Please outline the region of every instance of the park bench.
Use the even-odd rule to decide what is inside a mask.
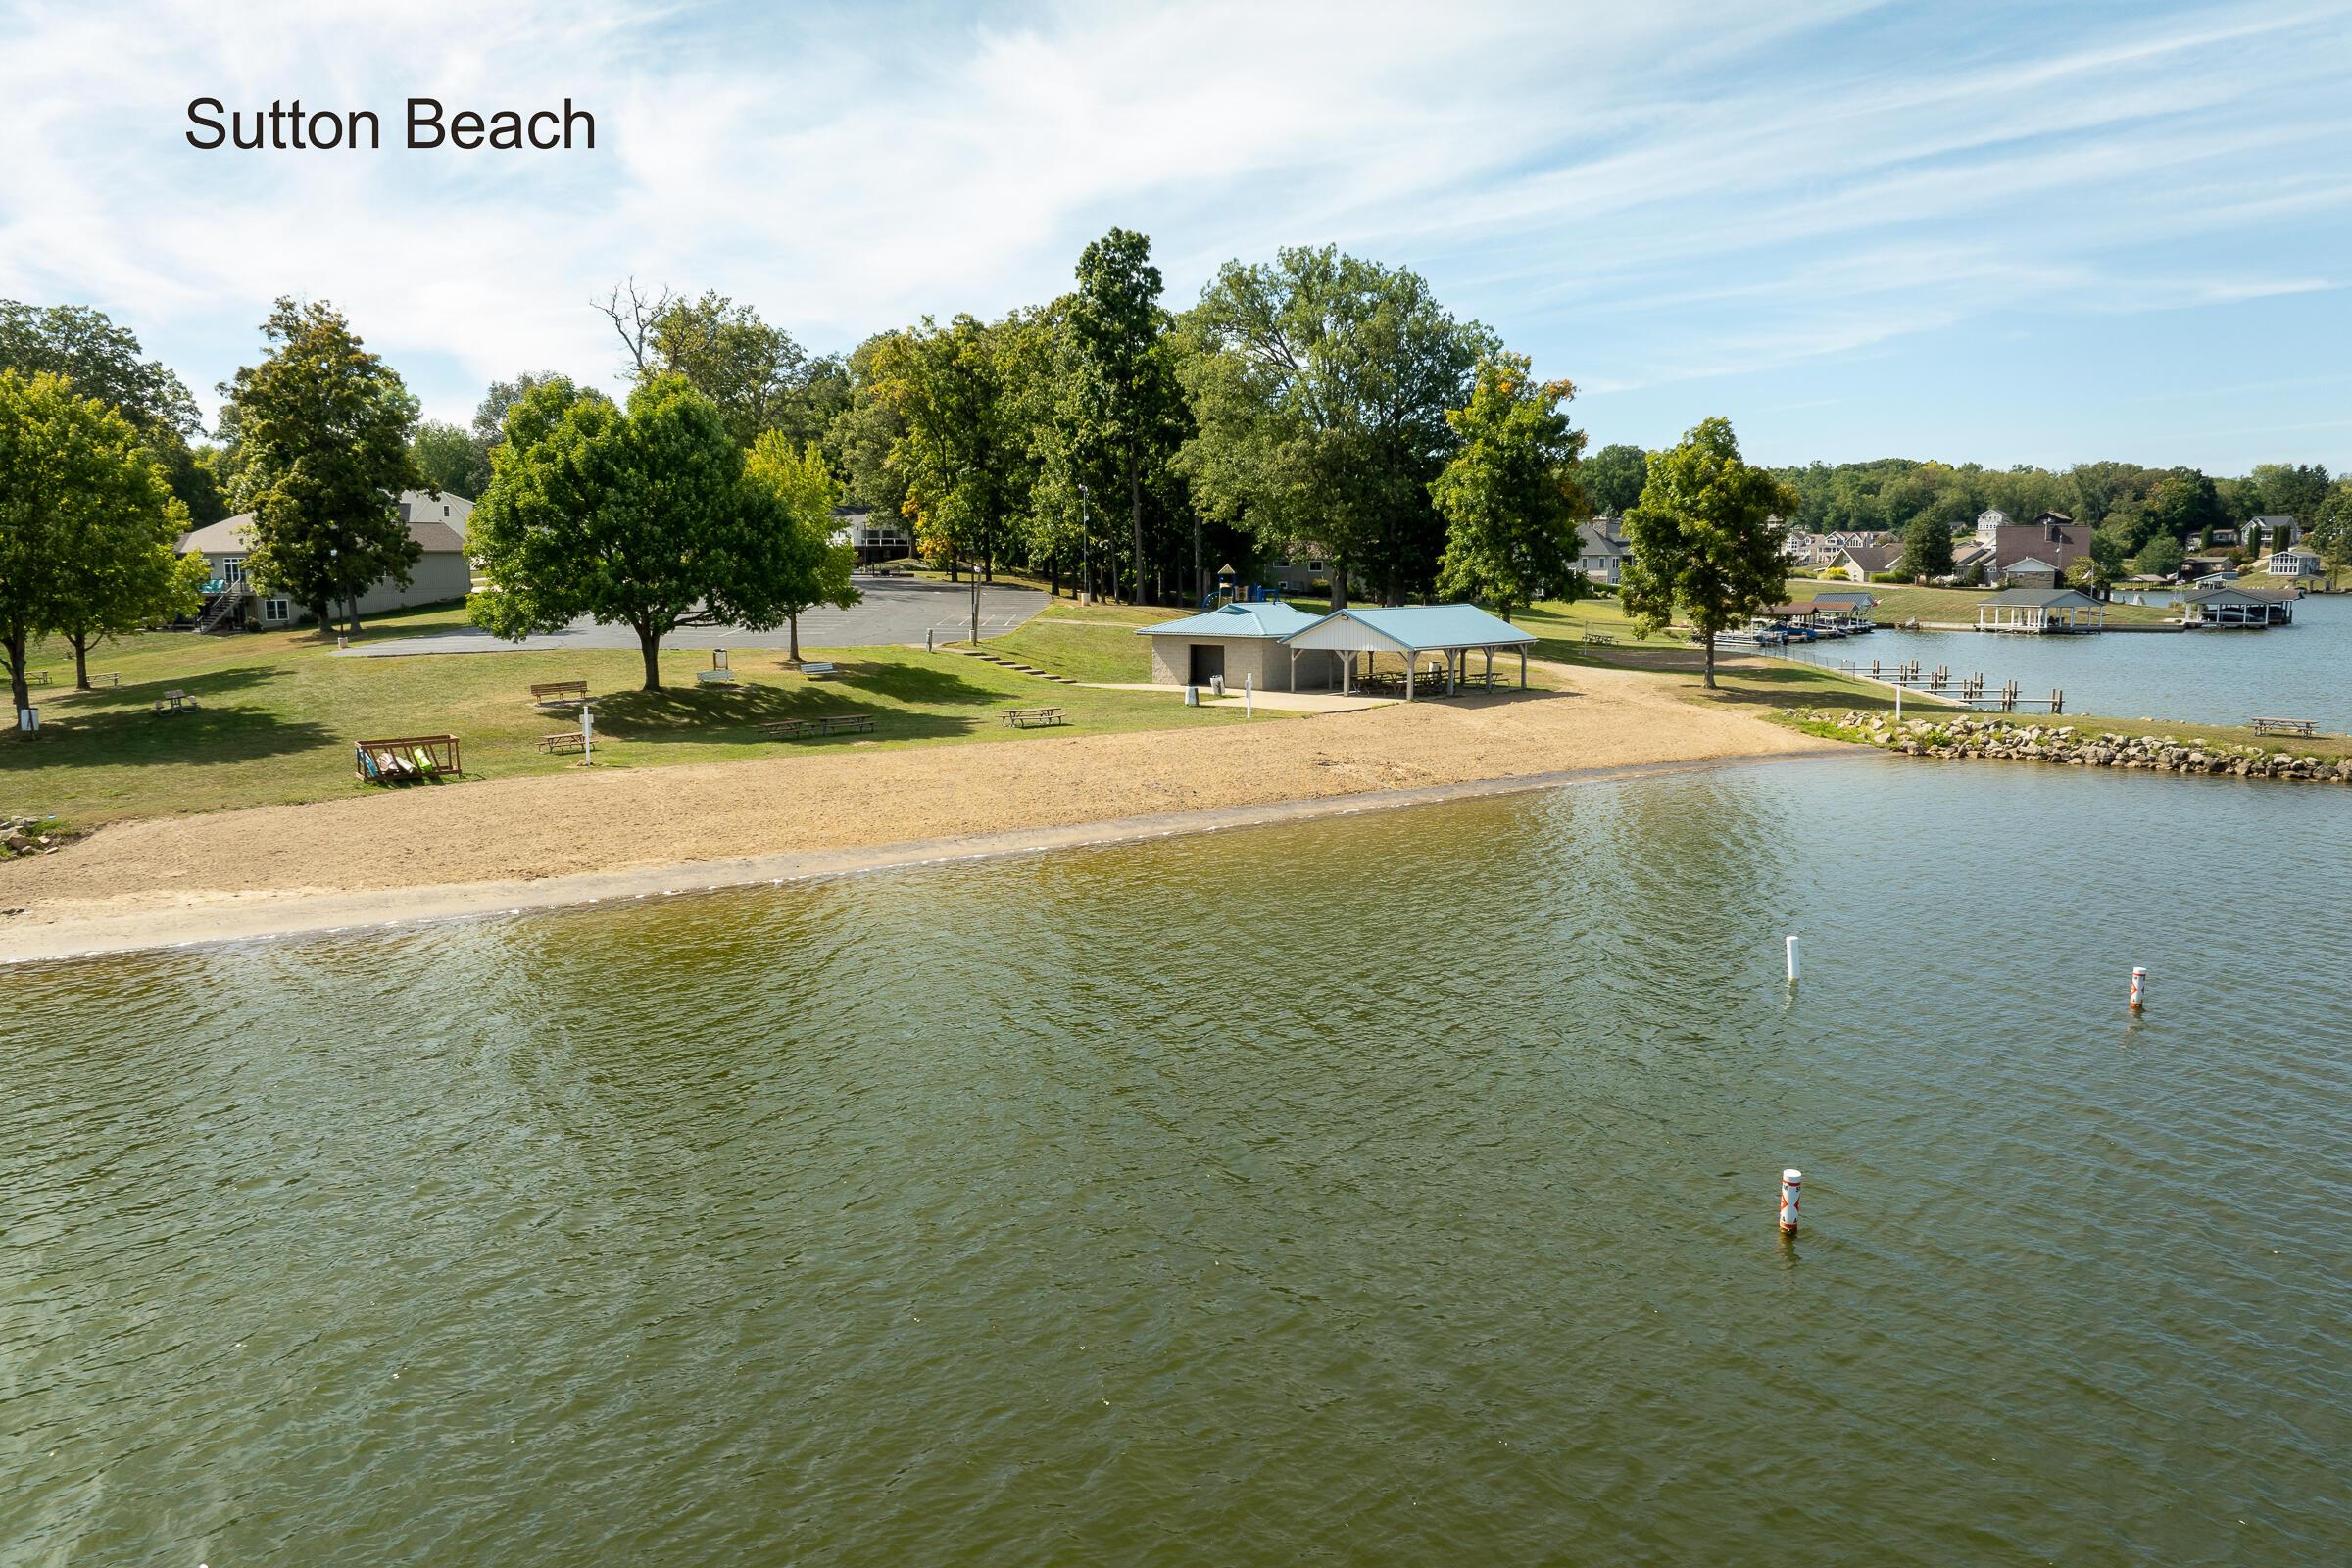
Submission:
[[[1016,728],[1044,727],[1063,724],[1067,722],[1061,707],[1011,708],[1004,711],[1001,722],[1005,726]]]
[[[159,713],[196,710],[201,707],[196,698],[180,689],[170,689],[154,702],[154,710]]]
[[[541,751],[552,754],[581,753],[585,750],[586,736],[577,729],[548,734],[541,737],[538,744]]]
[[[838,666],[832,662],[814,662],[801,664],[801,673],[807,678],[812,680],[829,679],[835,677],[839,672]]]
[[[2317,720],[2296,718],[2256,716],[2250,719],[2250,727],[2259,735],[2290,735],[2302,737],[2317,737]]]
[[[51,675],[47,669],[31,671],[26,678],[27,684],[45,686],[51,684]]]
[[[588,695],[587,683],[583,678],[531,684],[529,689],[536,705],[542,708],[576,707],[586,702]]]

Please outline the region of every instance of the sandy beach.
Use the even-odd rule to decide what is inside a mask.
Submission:
[[[1009,745],[841,751],[722,764],[583,771],[112,825],[65,852],[0,868],[0,962],[318,930],[850,871],[869,866],[1232,825],[1280,803],[1296,813],[1435,798],[1462,786],[1540,782],[1606,770],[1841,750],[1738,710],[1692,706],[1657,677],[1623,670],[1553,668],[1562,690],[1318,715],[1214,731],[1055,735]]]

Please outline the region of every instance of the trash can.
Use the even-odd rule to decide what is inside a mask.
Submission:
[[[20,710],[18,715],[20,733],[29,735],[37,732],[39,725],[37,707],[27,707]]]
[[[1221,698],[1225,695],[1225,687],[1223,675],[1213,675],[1210,684],[1212,692],[1216,697]]]
[[[1200,687],[1188,684],[1185,688],[1185,706],[1197,707],[1200,705]]]

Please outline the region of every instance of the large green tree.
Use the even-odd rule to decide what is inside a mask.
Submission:
[[[1179,417],[1181,399],[1168,341],[1169,318],[1159,304],[1162,276],[1151,261],[1147,236],[1117,227],[1084,248],[1077,269],[1077,287],[1066,312],[1068,352],[1064,360],[1078,443],[1102,448],[1116,473],[1130,524],[1130,600],[1140,603],[1147,597],[1146,495],[1152,473],[1167,462],[1183,432]],[[1195,597],[1206,591],[1206,569],[1196,529],[1193,567]]]
[[[2334,484],[2315,512],[2309,542],[2321,554],[2331,574],[2352,567],[2352,480],[2342,480]]]
[[[0,300],[0,369],[12,368],[26,376],[49,371],[67,378],[78,395],[97,398],[136,428],[198,526],[225,515],[222,498],[188,444],[201,425],[194,399],[179,377],[159,362],[146,359],[135,335],[97,310],[75,306],[37,307],[12,300]]]
[[[1466,404],[1473,368],[1495,342],[1479,323],[1458,321],[1439,305],[1422,277],[1322,248],[1282,250],[1273,264],[1226,263],[1183,323],[1184,351],[1178,368],[1197,428],[1177,460],[1204,513],[1245,525],[1271,550],[1311,543],[1332,558],[1334,604],[1345,604],[1350,572],[1372,579],[1391,603],[1431,581],[1446,530],[1428,490],[1456,445],[1446,414]]]
[[[489,445],[467,428],[446,422],[429,420],[419,423],[412,440],[412,455],[419,477],[428,488],[441,492],[452,493],[469,500],[479,498],[489,478]]]
[[[854,550],[848,543],[834,543],[834,510],[840,491],[820,448],[812,441],[797,451],[782,431],[768,430],[756,440],[746,460],[747,476],[772,494],[780,525],[788,530],[791,561],[778,565],[791,581],[778,597],[789,630],[789,658],[797,663],[802,658],[798,635],[798,614],[820,604],[847,609],[862,597],[852,584]]]
[[[1578,483],[1578,462],[1587,437],[1573,428],[1562,406],[1574,396],[1568,380],[1537,382],[1527,356],[1497,351],[1482,358],[1468,406],[1446,415],[1459,445],[1430,488],[1448,528],[1435,586],[1443,598],[1480,601],[1493,606],[1505,620],[1544,593],[1573,599],[1587,586],[1576,566],[1579,523],[1592,514]]]
[[[1617,443],[1605,446],[1581,461],[1579,476],[1581,484],[1594,511],[1602,514],[1620,516],[1638,502],[1646,476],[1646,454],[1640,446]]]
[[[1900,570],[1918,579],[1945,576],[1952,572],[1954,557],[1953,536],[1950,524],[1940,518],[1931,510],[1915,517],[1905,528],[1903,551],[1897,565]]]
[[[680,375],[645,379],[631,394],[625,410],[557,377],[542,383],[509,409],[490,485],[473,513],[469,541],[488,586],[467,601],[473,621],[503,638],[554,631],[581,617],[630,626],[639,640],[646,691],[659,690],[661,641],[680,626],[723,625],[762,631],[784,624],[796,607],[818,602],[804,542],[773,488],[745,474],[745,455],[720,410]]]
[[[75,641],[77,683],[87,687],[85,651],[93,639],[170,612],[184,596],[186,577],[172,549],[185,519],[140,431],[99,399],[77,396],[64,376],[0,370],[0,656],[6,660],[15,710],[29,707],[26,660],[31,641],[47,632],[65,633]]]
[[[409,441],[418,407],[397,372],[364,345],[342,315],[325,302],[304,303],[281,297],[262,330],[270,346],[258,365],[240,368],[220,390],[225,399],[224,425],[233,431],[241,462],[237,503],[255,515],[248,574],[311,609],[324,627],[330,606],[347,606],[349,630],[359,631],[358,596],[386,576],[405,586],[420,551],[400,516],[398,496],[420,482]]]
[[[631,360],[630,372],[638,381],[669,373],[682,375],[719,407],[731,432],[746,449],[763,430],[780,429],[797,449],[819,437],[849,400],[850,388],[845,365],[836,357],[811,358],[790,332],[763,319],[755,308],[710,290],[693,298],[663,290],[648,296],[630,279],[615,287],[597,307],[612,322]]]
[[[1730,420],[1713,416],[1689,432],[1676,447],[1650,456],[1642,500],[1624,515],[1629,551],[1620,591],[1621,601],[1644,633],[1662,629],[1679,611],[1699,634],[1704,651],[1704,685],[1715,687],[1715,637],[1780,599],[1786,591],[1786,527],[1780,519],[1793,514],[1800,502],[1796,490],[1771,473],[1742,462]]]
[[[943,328],[927,317],[918,327],[880,338],[871,361],[873,380],[899,425],[886,464],[904,488],[902,512],[912,523],[918,551],[928,560],[956,568],[966,562],[988,578],[1027,508],[1035,470],[1029,457],[1031,438],[1009,370],[1033,358],[1027,338],[1045,329],[1034,313],[1018,313],[996,324],[959,315]]]
[[[2282,514],[2296,517],[2307,527],[2329,496],[2330,476],[2325,465],[2257,464],[2248,478],[2256,504],[2251,514]]]

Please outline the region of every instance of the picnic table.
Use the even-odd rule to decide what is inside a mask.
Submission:
[[[871,732],[874,727],[874,715],[867,713],[824,715],[812,718],[793,718],[764,721],[758,726],[761,737],[771,739],[788,739],[850,733]]]
[[[588,699],[588,686],[584,678],[531,684],[529,689],[536,705],[542,708],[559,708],[579,706]]]
[[[1059,725],[1067,723],[1063,709],[1059,707],[1010,708],[1003,712],[1001,721],[1004,726],[1019,729]]]
[[[552,754],[581,753],[585,750],[586,736],[581,730],[574,729],[543,735],[538,744],[541,751]]]
[[[198,710],[201,705],[195,697],[180,689],[168,689],[154,702],[154,710],[159,713]]]
[[[1584,635],[1584,643],[1589,646],[1593,645],[1612,645],[1618,639],[1612,634],[1587,630]]]
[[[2255,716],[2250,719],[2250,727],[2258,734],[2293,735],[2303,737],[2317,737],[2317,720],[2299,718]]]

